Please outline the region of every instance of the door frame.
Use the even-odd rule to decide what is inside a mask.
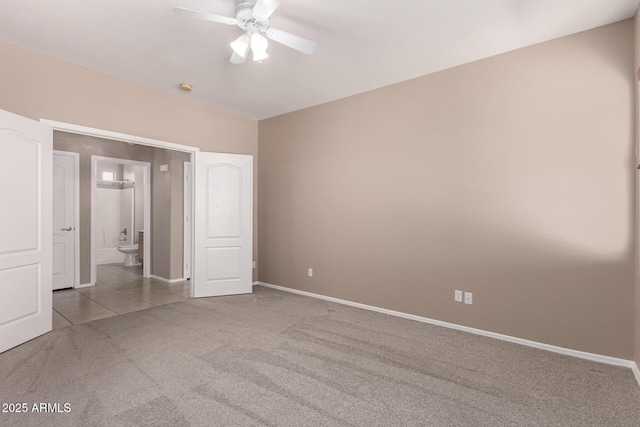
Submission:
[[[62,155],[69,156],[74,158],[74,172],[73,176],[74,184],[74,222],[73,226],[75,231],[74,236],[74,279],[73,288],[80,286],[80,253],[79,249],[80,239],[79,237],[80,233],[80,225],[79,221],[80,211],[79,204],[80,206],[79,197],[79,165],[80,153],[60,150],[53,150],[53,156],[57,154]]]
[[[183,168],[184,172],[183,187],[183,195],[184,199],[183,204],[184,209],[183,216],[184,229],[183,234],[183,278],[189,280],[191,277],[192,264],[191,259],[192,236],[191,227],[193,221],[192,217],[193,197],[192,199],[193,185],[193,173],[192,162],[185,161]]]
[[[47,124],[52,127],[54,131],[58,131],[83,135],[147,146],[172,150],[188,153],[190,156],[190,161],[193,165],[195,158],[195,154],[201,150],[197,147],[184,145],[148,138],[94,128],[62,122],[46,119],[40,119],[40,122]],[[194,250],[193,243],[193,220],[190,227],[191,245],[191,265],[193,265],[193,254]],[[192,202],[194,199],[194,187],[192,184],[191,192]],[[145,244],[150,233],[145,230]],[[92,273],[92,284],[95,284],[95,278],[93,270]],[[144,264],[150,267],[150,262],[145,262]],[[92,265],[94,261],[92,255]]]
[[[95,285],[97,281],[96,242],[97,208],[96,210],[97,196],[97,164],[101,162],[137,166],[144,168],[144,217],[143,221],[144,233],[143,243],[145,250],[145,258],[151,259],[152,248],[150,244],[151,224],[151,162],[101,156],[95,155],[91,155],[91,257],[91,284]],[[143,262],[143,277],[147,278],[151,276],[150,262]],[[132,232],[131,243],[135,237]]]

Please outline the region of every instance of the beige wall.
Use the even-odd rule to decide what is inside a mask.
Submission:
[[[258,123],[252,120],[189,100],[187,95],[163,93],[143,86],[4,43],[0,43],[0,56],[2,63],[0,70],[0,108],[18,114],[35,119],[43,118],[197,147],[205,151],[254,155],[254,207],[254,227],[257,227],[257,185]],[[254,259],[257,259],[257,229],[254,229]]]
[[[171,234],[171,239],[169,247],[170,252],[169,257],[171,269],[169,279],[183,278],[184,266],[183,262],[184,252],[184,162],[190,160],[190,156],[185,153],[172,151],[169,167],[169,173],[172,175],[170,192],[171,196],[171,202],[170,211],[172,224],[170,228]]]
[[[152,260],[153,274],[168,279],[178,279],[183,277],[183,203],[184,199],[183,184],[183,162],[191,159],[188,154],[175,151],[156,149],[154,155],[154,164],[152,170],[152,215],[153,245]],[[169,172],[160,172],[160,166],[165,164],[169,166]]]
[[[573,349],[629,359],[634,357],[634,185],[633,21],[627,21],[562,38],[345,99],[259,122],[259,248],[261,281],[409,313]],[[454,302],[454,289],[474,292],[473,306]],[[314,268],[314,278],[306,277],[308,267]]]

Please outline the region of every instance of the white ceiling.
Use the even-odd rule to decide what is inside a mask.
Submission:
[[[173,14],[173,7],[187,7],[226,16],[234,16],[235,0],[0,0],[0,40],[170,93],[189,98],[255,119],[263,119],[381,87],[515,49],[633,17],[640,0],[284,0],[271,19],[271,26],[317,42],[318,48],[315,54],[308,56],[271,41],[268,51],[271,57],[261,63],[229,64],[230,42],[243,33],[238,27],[198,20]],[[190,94],[179,91],[179,82],[190,82],[194,89]]]

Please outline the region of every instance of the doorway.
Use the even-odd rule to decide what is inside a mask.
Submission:
[[[191,277],[190,296],[194,298],[252,293],[253,203],[253,157],[249,155],[200,152],[199,148],[65,123],[41,119],[55,131],[123,142],[133,145],[152,147],[188,154],[184,160],[192,163],[193,183],[191,190],[191,223],[189,228],[191,239],[190,263]],[[163,247],[182,251],[182,240],[170,242]],[[157,169],[154,162],[153,174],[166,171],[165,164],[160,163]],[[158,264],[161,268],[164,263],[152,261],[154,273]],[[156,233],[153,232],[152,244],[157,244]],[[178,268],[182,274],[182,259]],[[93,281],[97,274],[91,272]],[[154,174],[154,183],[152,191],[156,189]],[[158,224],[154,217],[154,227]],[[176,209],[182,213],[182,207]]]
[[[144,276],[155,275],[157,280],[175,282],[183,279],[183,234],[189,239],[190,227],[184,234],[183,215],[183,162],[191,159],[191,154],[168,149],[63,131],[55,129],[53,141],[55,149],[79,153],[80,161],[80,225],[78,231],[80,238],[80,287],[93,286],[99,277],[92,278],[92,258],[98,265],[121,262],[137,257],[139,250],[148,252],[128,265],[147,264],[151,270]],[[140,170],[135,161],[147,163],[150,167],[150,181]],[[130,220],[134,215],[130,214],[128,219],[120,218],[121,207],[125,207],[137,217],[134,223]],[[151,209],[145,208],[142,201],[145,190],[151,195]],[[145,211],[149,211],[152,219],[150,232],[148,217],[146,227],[140,217]],[[92,155],[98,162],[97,172],[94,162],[92,173]],[[144,235],[148,236],[151,242],[144,245]],[[135,195],[135,203],[130,203],[130,195]],[[92,251],[92,235],[94,239],[95,251]],[[144,231],[143,238],[139,239],[139,231]],[[96,197],[96,185],[91,183],[98,183],[98,197]],[[192,207],[188,203],[187,212]],[[142,243],[138,249],[138,240]],[[135,251],[130,246],[136,245]]]
[[[146,202],[143,210],[146,216],[145,223],[142,227],[134,227],[134,232],[144,230],[142,244],[145,255],[142,263],[144,281],[163,282],[170,284],[179,283],[186,278],[182,276],[184,265],[191,265],[193,224],[185,228],[183,222],[183,212],[191,217],[192,207],[190,203],[183,208],[183,203],[194,200],[190,193],[183,198],[183,174],[181,170],[185,161],[192,165],[198,148],[70,124],[45,120],[40,120],[53,127],[54,133],[67,135],[66,139],[57,139],[57,148],[70,151],[80,150],[81,176],[81,218],[80,223],[85,231],[80,243],[85,249],[81,250],[81,284],[79,288],[95,286],[98,278],[96,259],[97,239],[101,234],[94,229],[96,222],[95,214],[99,210],[96,206],[96,161],[145,166],[145,182],[147,183]],[[169,188],[166,184],[170,181],[172,185],[179,175],[179,197],[168,198],[170,191],[172,196],[177,186]],[[171,259],[171,276],[163,270]],[[184,240],[188,241],[189,251],[183,256]],[[179,233],[174,232],[174,216],[177,218]],[[171,227],[165,221],[171,209]],[[154,260],[152,253],[156,245],[160,247]],[[184,188],[191,192],[195,191],[190,185]],[[127,237],[131,237],[131,230],[127,226]],[[172,248],[169,255],[167,248]],[[117,231],[123,231],[124,227]]]
[[[120,258],[125,259],[125,255],[120,256],[119,246],[143,246],[146,258],[151,259],[152,250],[150,242],[151,218],[150,163],[141,161],[92,155],[91,162],[91,284],[97,284],[97,265],[117,262]],[[150,263],[142,261],[142,276],[148,278],[151,274]],[[132,264],[139,264],[137,258],[138,253],[130,257],[137,261]]]

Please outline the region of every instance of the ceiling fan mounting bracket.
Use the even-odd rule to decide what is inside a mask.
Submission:
[[[235,12],[235,19],[237,20],[237,24],[242,30],[253,32],[257,31],[260,32],[265,32],[269,26],[269,19],[259,20],[254,16],[253,11],[256,1],[257,0],[239,0]]]

